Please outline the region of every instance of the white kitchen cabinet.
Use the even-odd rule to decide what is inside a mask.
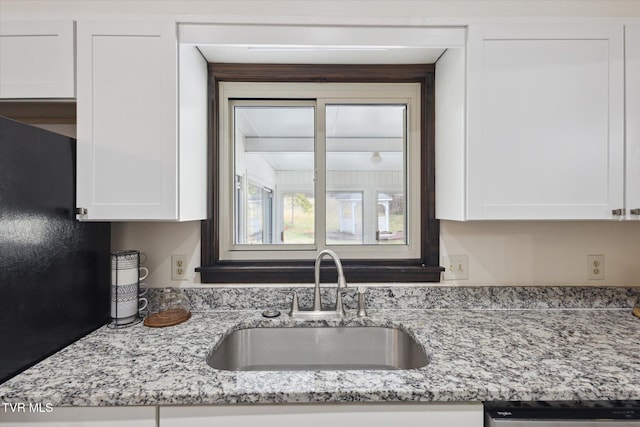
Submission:
[[[640,25],[625,27],[625,39],[626,55],[625,59],[626,73],[626,175],[626,210],[628,219],[640,219]]]
[[[75,98],[75,53],[74,22],[70,20],[60,21],[3,21],[0,25],[0,99],[18,99]]]
[[[22,407],[16,406],[14,411],[6,409],[0,411],[0,427],[84,427],[156,427],[156,406],[143,407],[139,406],[125,407],[48,407],[44,404],[32,405],[27,403]]]
[[[328,426],[339,427],[365,426],[372,427],[386,427],[391,425],[414,426],[438,426],[483,427],[483,405],[479,402],[472,403],[428,403],[366,404],[305,404],[261,405],[222,405],[182,407],[178,406],[159,407],[159,427],[202,427],[215,425],[217,427],[234,427],[256,425],[264,427],[324,427]]]
[[[625,177],[624,112],[624,42],[622,25],[572,23],[470,25],[466,51],[450,50],[437,64],[436,99],[446,97],[436,105],[436,128],[457,126],[457,130],[440,131],[436,135],[437,217],[441,219],[466,220],[485,219],[611,219],[613,209],[624,208]]]
[[[141,220],[180,221],[202,219],[206,217],[206,115],[207,73],[206,62],[193,47],[187,46],[178,54],[175,22],[139,21],[79,21],[77,25],[78,72],[77,121],[77,206],[87,211],[79,216],[80,220],[132,221]],[[194,96],[180,96],[180,89]],[[187,100],[180,106],[179,100]]]

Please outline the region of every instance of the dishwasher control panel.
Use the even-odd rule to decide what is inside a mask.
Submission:
[[[622,427],[640,427],[640,401],[541,401],[537,402],[485,402],[485,427],[499,426],[504,427],[561,427],[565,426],[580,427],[605,427],[609,426]]]

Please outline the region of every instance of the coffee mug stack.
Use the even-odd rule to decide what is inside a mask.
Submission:
[[[148,304],[148,300],[142,297],[148,289],[147,284],[141,284],[140,281],[146,278],[149,272],[146,267],[141,267],[141,253],[136,250],[125,250],[111,253],[111,312],[112,324],[118,326],[129,325],[135,323],[141,319],[140,312],[146,308]]]

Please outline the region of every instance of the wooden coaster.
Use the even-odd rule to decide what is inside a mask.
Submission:
[[[176,325],[183,322],[187,320],[191,317],[191,312],[183,309],[173,309],[169,310],[152,314],[146,317],[144,321],[144,325],[150,327],[164,327]]]
[[[635,316],[640,318],[640,307],[635,307],[632,312]]]

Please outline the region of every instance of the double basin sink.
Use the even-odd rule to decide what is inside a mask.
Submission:
[[[408,333],[398,328],[388,327],[369,326],[365,327],[271,327],[242,329],[232,332],[216,345],[207,358],[208,365],[217,369],[237,371],[281,371],[304,370],[386,370],[413,369],[426,366],[429,362],[429,357],[422,346]]]

